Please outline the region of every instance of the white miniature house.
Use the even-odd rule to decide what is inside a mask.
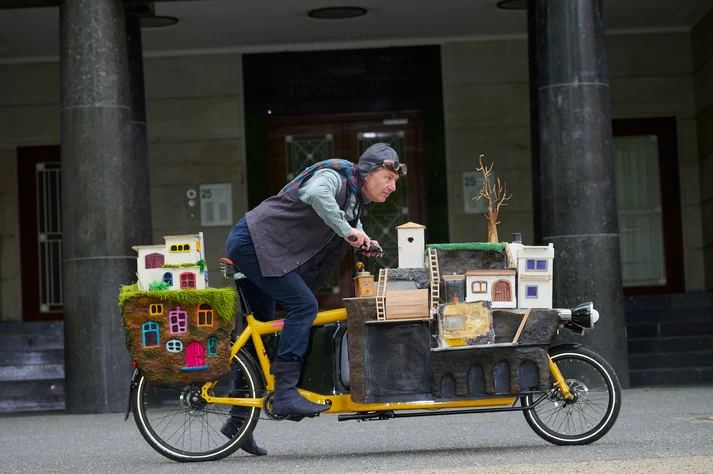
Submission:
[[[397,231],[398,253],[398,268],[424,268],[425,264],[425,226],[411,222],[396,227]]]
[[[553,243],[546,246],[531,246],[521,245],[516,251],[517,257],[514,257],[517,262],[518,300],[520,308],[552,308],[553,267],[554,253]]]
[[[166,283],[168,290],[197,289],[203,289],[208,287],[208,273],[205,267],[205,259],[203,237],[202,233],[195,234],[164,236],[164,245],[148,245],[131,247],[138,253],[137,263],[138,289],[144,291],[149,290],[152,283]]]
[[[516,270],[510,269],[493,269],[491,270],[470,270],[465,272],[466,280],[466,302],[483,301],[492,301],[492,308],[517,308],[516,285]]]

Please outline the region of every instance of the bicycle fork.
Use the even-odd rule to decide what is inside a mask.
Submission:
[[[574,397],[570,391],[565,380],[556,364],[553,362],[552,358],[548,355],[549,362],[549,366],[551,373],[554,377],[555,381],[554,385],[558,386],[563,396],[567,400],[572,400]]]

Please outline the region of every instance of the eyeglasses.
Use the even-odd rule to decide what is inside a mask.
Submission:
[[[400,163],[399,160],[383,160],[383,166],[387,169],[398,174],[398,175],[402,176],[407,174],[407,165],[404,163]]]

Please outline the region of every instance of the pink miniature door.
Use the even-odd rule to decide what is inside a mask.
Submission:
[[[201,367],[205,365],[204,360],[204,349],[202,344],[198,342],[191,342],[186,349],[186,367]]]

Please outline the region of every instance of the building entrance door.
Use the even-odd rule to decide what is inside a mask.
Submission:
[[[424,160],[422,138],[423,131],[421,114],[417,112],[404,112],[383,114],[291,117],[271,119],[268,124],[268,185],[271,196],[275,194],[290,180],[311,164],[331,158],[341,158],[356,162],[364,151],[374,143],[382,142],[387,143],[395,149],[401,161],[408,164],[408,175],[397,183],[397,191],[389,197],[385,203],[367,205],[361,221],[366,233],[381,244],[386,253],[382,259],[364,259],[368,270],[376,274],[381,267],[397,267],[398,261],[395,226],[411,221],[423,224],[427,223]],[[351,283],[352,260],[349,254],[317,293],[320,309],[330,309],[342,306],[342,298],[352,296]]]

